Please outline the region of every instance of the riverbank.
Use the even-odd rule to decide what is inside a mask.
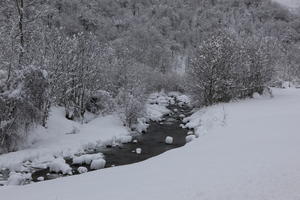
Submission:
[[[32,133],[27,147],[22,150],[6,154],[0,155],[0,185],[15,184],[26,184],[32,181],[52,179],[67,175],[78,174],[77,166],[71,168],[72,159],[85,154],[93,152],[99,154],[95,157],[104,157],[101,152],[107,146],[113,147],[132,142],[132,132],[126,127],[124,127],[122,122],[117,115],[99,116],[92,116],[88,123],[81,124],[78,122],[67,120],[64,116],[64,109],[57,107],[53,107],[50,117],[47,130],[41,126]],[[180,104],[187,104],[189,99],[185,96],[175,92],[168,94],[161,92],[151,94],[145,106],[145,113],[144,117],[139,119],[136,128],[140,132],[144,131],[148,128],[150,120],[154,121],[158,124],[162,120],[164,115],[170,114],[173,112],[167,108],[170,104],[174,104],[177,97]],[[118,159],[130,163],[128,159],[122,158],[122,154],[117,156]],[[51,166],[55,166],[55,173],[50,173]],[[108,160],[107,165],[113,161]],[[12,179],[8,179],[10,175]],[[111,165],[116,165],[116,162]]]
[[[108,200],[122,199],[126,200],[139,199],[147,200],[160,199],[185,200],[190,199],[195,200],[204,199],[213,200],[217,199],[244,200],[261,200],[265,199],[280,200],[294,200],[299,198],[300,178],[300,161],[299,157],[300,147],[299,121],[300,117],[300,90],[292,89],[287,90],[275,89],[273,98],[262,97],[226,104],[217,105],[211,109],[207,107],[202,115],[198,114],[198,123],[203,119],[208,119],[210,114],[225,111],[226,123],[221,123],[217,120],[213,123],[208,124],[206,128],[207,132],[192,143],[137,164],[105,169],[78,176],[68,177],[20,187],[0,187],[0,197],[6,200],[20,198],[24,200],[37,200],[41,199],[48,200],[58,199],[63,200],[74,200],[102,198]]]

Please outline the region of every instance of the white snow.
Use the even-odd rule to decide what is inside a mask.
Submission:
[[[93,160],[90,167],[91,169],[95,169],[96,170],[101,169],[105,167],[106,161],[104,159],[100,158],[99,159]]]
[[[40,181],[44,181],[45,178],[41,176],[42,177],[38,177],[37,180]]]
[[[120,143],[128,143],[132,141],[132,136],[122,136],[117,139]]]
[[[194,140],[195,139],[195,135],[188,135],[187,137],[186,135],[185,141],[186,139],[186,143],[188,143]]]
[[[193,131],[189,131],[188,130],[187,135],[193,135],[195,133]]]
[[[81,174],[88,172],[88,169],[85,167],[80,167],[76,170]]]
[[[172,144],[173,142],[173,137],[169,136],[168,135],[165,139],[165,143],[168,144]]]
[[[168,114],[171,112],[167,107],[172,98],[170,97],[162,91],[163,92],[158,93],[154,93],[150,95],[148,101],[146,105],[146,118],[151,120],[154,121],[161,121],[163,116],[164,115]]]
[[[87,164],[87,165],[91,164],[92,161],[97,159],[105,157],[102,155],[104,154],[98,153],[96,154],[90,154],[82,155],[77,157],[73,157],[73,164],[79,164],[77,165]]]
[[[56,157],[60,157],[73,156],[74,154],[83,153],[85,149],[93,148],[99,146],[112,143],[116,141],[129,141],[130,138],[128,129],[124,126],[120,119],[115,115],[111,115],[103,117],[98,117],[86,124],[80,124],[80,123],[68,120],[64,116],[64,109],[60,107],[53,107],[51,111],[49,120],[47,126],[49,127],[46,129],[39,127],[33,131],[28,140],[28,145],[22,150],[6,154],[0,155],[0,168],[8,168],[12,170],[18,166],[22,166],[22,162],[28,160],[33,161],[32,165],[42,165],[43,163],[52,161]],[[76,134],[69,134],[75,131]]]
[[[118,199],[127,200],[137,199],[148,200],[158,199],[177,200],[298,200],[300,196],[300,131],[300,90],[294,89],[281,90],[277,88],[274,92],[274,98],[266,98],[252,99],[209,107],[197,112],[190,119],[189,125],[195,127],[197,131],[202,130],[206,132],[199,138],[181,148],[174,149],[158,156],[135,164],[118,167],[108,168],[98,171],[17,187],[0,187],[0,193],[1,199],[44,200],[69,200],[94,199],[100,197],[107,200],[114,200]]]
[[[25,178],[23,174],[19,173],[11,172],[9,178],[7,182],[7,185],[22,185],[24,184],[26,179]]]
[[[50,172],[54,172],[59,173],[61,172],[63,174],[72,174],[72,170],[71,168],[66,162],[63,158],[58,158],[54,160],[48,164],[48,165]]]
[[[163,91],[159,92],[158,92],[150,94],[145,107],[145,112],[144,117],[138,118],[137,120],[137,124],[136,124],[131,127],[137,131],[137,132],[141,133],[142,131],[146,131],[146,130],[149,126],[149,122],[150,120],[155,121],[162,121],[164,115],[171,113],[171,111],[166,107],[170,104],[174,104],[175,103],[174,98],[170,97]]]
[[[172,97],[176,98],[177,101],[179,101],[179,106],[183,106],[185,104],[189,106],[190,106],[191,102],[191,98],[188,96],[178,92],[169,92],[168,95]]]
[[[134,143],[138,143],[138,140],[134,139],[133,142]]]

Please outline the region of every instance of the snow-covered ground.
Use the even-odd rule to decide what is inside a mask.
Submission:
[[[192,199],[221,200],[295,200],[300,199],[300,159],[299,155],[300,149],[300,90],[294,89],[281,90],[277,89],[274,92],[275,98],[263,97],[234,103],[222,104],[201,110],[188,119],[190,121],[189,125],[206,132],[197,139],[185,146],[140,163],[120,167],[110,168],[79,175],[23,186],[7,186],[0,188],[0,198],[6,200],[18,199],[27,200],[68,200],[95,199],[99,198],[109,200],[121,199],[126,200],[140,199],[145,200],[161,199],[180,200]]]
[[[65,162],[63,157],[73,157],[78,160],[82,158],[76,158],[75,154],[82,154],[89,149],[93,149],[104,146],[108,144],[111,145],[130,142],[132,138],[128,129],[123,124],[118,115],[112,115],[96,117],[97,116],[89,116],[90,122],[83,124],[68,120],[64,116],[64,109],[60,107],[53,107],[50,113],[50,117],[48,121],[48,128],[39,127],[34,130],[31,134],[23,149],[15,152],[0,155],[0,169],[5,168],[19,173],[12,173],[12,178],[16,177],[20,180],[25,176],[28,177],[28,174],[20,174],[19,172],[23,173],[31,172],[30,168],[44,168],[49,167],[54,169],[50,171],[61,172],[65,174],[70,174],[70,168]],[[158,121],[162,119],[163,115],[167,114],[171,112],[167,107],[171,101],[175,100],[163,92],[151,94],[145,107],[145,117],[140,119],[136,128],[140,131],[144,130],[150,125],[146,122],[150,120]],[[183,102],[188,100],[187,97],[178,93],[174,93]],[[25,181],[8,181],[14,184],[21,184]],[[89,158],[90,162],[94,160]]]
[[[295,8],[300,7],[300,0],[272,0],[279,3],[289,8]]]
[[[36,164],[54,160],[54,157],[62,157],[71,156],[77,153],[82,153],[85,149],[103,145],[107,143],[110,143],[127,139],[129,132],[127,128],[123,126],[123,124],[119,118],[115,115],[111,115],[103,117],[99,117],[86,124],[80,124],[80,123],[68,120],[64,116],[63,108],[55,107],[51,111],[47,129],[41,128],[43,127],[38,128],[32,133],[28,143],[28,147],[16,152],[0,155],[0,168],[7,168],[18,171],[22,171],[22,162],[28,160],[32,161]]]

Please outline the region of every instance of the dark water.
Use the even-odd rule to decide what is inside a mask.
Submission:
[[[187,116],[191,114],[191,108],[184,106],[181,107],[177,105],[171,105],[167,107],[173,111],[170,115],[164,116],[164,120],[160,122],[152,122],[151,121],[146,133],[136,136],[132,139],[137,141],[124,144],[114,147],[109,147],[98,149],[88,153],[98,153],[100,152],[104,154],[106,162],[105,168],[116,166],[125,165],[143,161],[147,159],[158,155],[169,150],[183,146],[186,143],[185,140],[188,130],[180,128],[180,124],[182,123],[182,115]],[[63,176],[62,174],[58,174],[50,173],[49,169],[41,169],[43,170],[38,170],[33,173],[32,176],[33,181],[38,181],[37,178],[42,176],[47,180],[57,178]],[[78,167],[82,166],[86,167],[89,171],[91,171],[88,165],[72,165],[72,159],[66,158],[67,163],[72,167],[73,171],[73,175],[78,174],[77,169]],[[169,136],[173,137],[173,144],[165,144],[165,138]],[[135,150],[140,147],[142,151],[141,154],[137,154]]]

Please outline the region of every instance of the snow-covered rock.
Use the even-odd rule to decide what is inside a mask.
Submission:
[[[254,93],[253,93],[252,97],[256,99],[259,98],[260,98],[260,94],[256,92]]]
[[[169,136],[168,135],[165,139],[165,143],[168,144],[172,144],[173,142],[173,137]]]
[[[77,164],[80,165],[85,164],[89,165],[92,161],[97,159],[105,157],[102,155],[104,154],[98,153],[96,154],[90,154],[82,155],[78,157],[73,158],[73,164]]]
[[[36,179],[39,181],[44,181],[46,179],[42,176],[41,176]]]
[[[25,183],[30,181],[31,179],[32,181],[32,174],[30,173],[19,173],[12,171],[14,172],[10,172],[9,177],[6,184],[9,185],[24,185]]]
[[[183,124],[181,124],[178,126],[184,129],[187,127]]]
[[[58,158],[56,159],[50,163],[48,165],[50,171],[53,172],[59,173],[61,172],[63,174],[72,174],[72,170],[71,168],[66,162],[63,158]]]
[[[88,169],[86,167],[82,167],[82,166],[77,169],[77,170],[80,174],[88,172]]]
[[[122,136],[117,140],[121,143],[128,143],[132,141],[132,136]]]
[[[141,148],[136,148],[136,152],[137,154],[141,154],[142,150]]]
[[[133,143],[138,143],[138,141],[139,140],[135,139],[134,138]]]
[[[170,113],[171,111],[166,107],[170,104],[168,103],[172,103],[172,99],[175,100],[164,93],[165,92],[161,92],[159,93],[154,93],[149,96],[146,106],[146,119],[149,119],[153,121],[161,121],[163,116]]]
[[[195,133],[193,131],[189,131],[188,130],[187,135],[193,135]]]
[[[194,140],[195,139],[195,135],[188,135],[187,137],[186,135],[185,141],[186,139],[186,143],[188,143]]]
[[[106,163],[106,161],[104,159],[100,158],[99,159],[93,160],[90,167],[91,169],[95,169],[95,170],[104,168]]]
[[[149,121],[144,117],[139,118],[137,119],[137,123],[132,125],[132,128],[138,132],[141,133],[144,131],[146,131],[149,126],[150,125],[146,122]]]

